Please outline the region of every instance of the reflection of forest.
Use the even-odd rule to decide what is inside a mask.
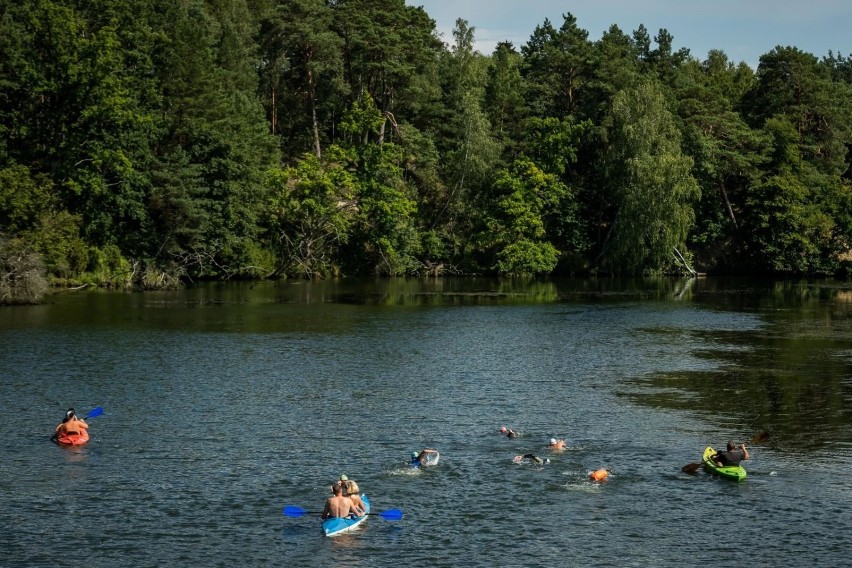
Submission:
[[[852,421],[852,367],[849,356],[852,351],[852,336],[844,319],[833,320],[837,315],[831,306],[814,302],[805,308],[766,314],[766,327],[757,330],[693,331],[692,335],[706,346],[691,355],[718,363],[719,371],[685,370],[637,380],[644,388],[628,395],[641,404],[704,413],[710,420],[734,416],[742,423],[751,425],[754,431],[766,430],[772,433],[771,444],[784,447],[819,446],[847,438]],[[665,330],[657,333],[676,333]]]

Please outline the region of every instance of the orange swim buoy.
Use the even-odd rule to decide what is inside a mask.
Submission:
[[[601,468],[595,471],[589,473],[589,479],[595,481],[602,481],[607,478],[608,474],[606,469]]]

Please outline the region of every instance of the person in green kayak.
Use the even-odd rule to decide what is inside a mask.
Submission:
[[[726,451],[718,452],[710,457],[719,467],[728,466],[733,466],[738,465],[741,461],[750,459],[750,456],[744,444],[740,444],[738,448],[733,441],[728,441]]]
[[[67,435],[75,435],[81,433],[82,430],[88,430],[88,424],[82,419],[77,416],[74,408],[69,408],[66,412],[62,422],[56,426],[54,436],[50,439],[56,439],[60,436]]]

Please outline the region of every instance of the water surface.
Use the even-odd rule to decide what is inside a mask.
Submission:
[[[102,292],[57,294],[48,305],[0,309],[0,401],[18,431],[7,437],[1,463],[0,552],[3,566],[117,566],[317,566],[321,565],[388,566],[411,563],[433,566],[695,565],[716,558],[763,566],[849,564],[852,379],[852,293],[841,283],[693,280],[517,282],[473,279],[451,280],[204,285],[178,292],[133,294]],[[320,510],[330,485],[342,472],[357,480],[377,511],[401,507],[406,517],[397,523],[373,517],[357,533],[324,539],[316,517],[290,518],[281,515],[285,504]],[[683,465],[698,460],[704,446],[747,440],[764,429],[771,439],[751,449],[747,480],[739,484],[679,471]],[[91,421],[92,442],[79,449],[59,448],[46,440],[68,405],[83,413],[99,404],[107,412]],[[418,471],[405,466],[411,450],[437,447],[442,456],[439,466]],[[530,452],[552,459],[546,466],[515,465],[513,456]],[[614,471],[606,484],[589,483],[586,472],[606,465]],[[566,438],[569,449],[556,455],[545,448],[550,437]],[[496,433],[501,424],[523,432],[513,441]]]

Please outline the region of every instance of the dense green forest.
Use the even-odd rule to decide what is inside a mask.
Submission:
[[[559,24],[544,19],[521,47],[502,42],[490,55],[474,51],[475,29],[461,19],[445,44],[425,10],[391,0],[0,0],[0,295],[38,273],[55,283],[163,288],[198,279],[467,274],[657,274],[681,271],[847,276],[852,266],[852,174],[852,58],[830,52],[821,57],[782,45],[761,57],[757,69],[728,60],[721,46],[702,60],[673,47],[673,36],[664,28],[653,36],[642,26],[628,34],[614,25],[595,42],[570,13]]]

